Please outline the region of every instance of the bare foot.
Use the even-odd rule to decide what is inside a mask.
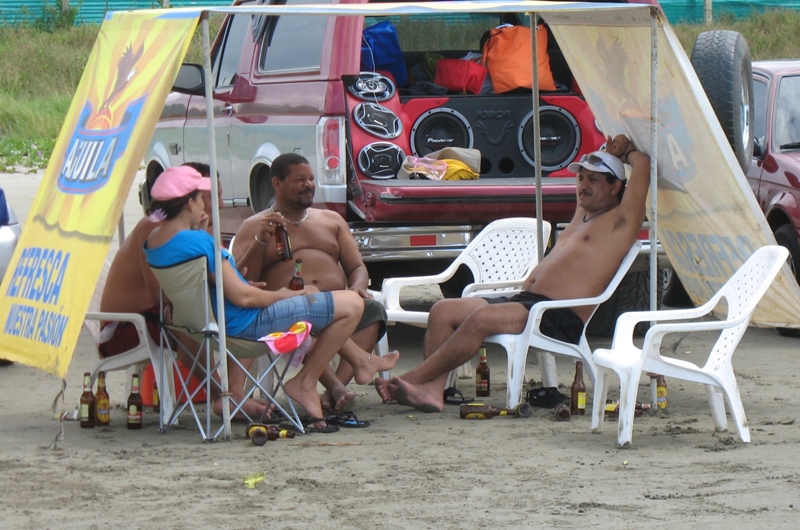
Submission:
[[[316,390],[316,380],[313,388],[303,388],[301,382],[297,381],[296,377],[284,383],[284,390],[287,395],[305,409],[308,414],[314,418],[323,418],[322,407],[319,395]],[[326,423],[322,420],[313,424],[313,426],[321,429],[326,427]]]
[[[375,388],[384,403],[390,403],[396,400],[389,386],[390,380],[384,380],[379,377],[375,377]]]
[[[354,379],[357,384],[365,384],[369,382],[378,371],[390,370],[394,367],[400,356],[399,352],[394,351],[384,356],[369,355],[366,361],[359,366],[355,367]]]
[[[350,410],[353,406],[356,398],[356,393],[347,387],[342,385],[341,387],[334,390],[333,392],[327,391],[321,395],[320,399],[323,410],[332,411],[338,414],[338,413]]]
[[[440,412],[444,409],[443,394],[440,390],[437,395],[424,385],[416,385],[395,377],[390,380],[390,386],[394,387],[394,394],[398,403],[416,408],[426,413],[435,412]]]
[[[271,417],[271,413],[274,408],[272,404],[266,402],[253,399],[247,399],[242,406],[232,418],[233,419],[256,421],[260,419],[267,419]],[[213,404],[213,411],[217,416],[222,417],[222,398],[217,398]],[[241,397],[231,396],[230,403],[231,412],[241,400]]]

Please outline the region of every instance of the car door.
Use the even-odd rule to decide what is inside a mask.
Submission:
[[[763,168],[764,154],[767,148],[767,137],[766,132],[769,113],[769,99],[768,95],[769,87],[769,77],[759,72],[754,71],[753,76],[754,124],[754,137],[761,147],[761,154],[757,157],[755,151],[751,160],[751,164],[746,176],[749,184],[759,202],[763,211],[766,205],[760,196],[759,191]]]

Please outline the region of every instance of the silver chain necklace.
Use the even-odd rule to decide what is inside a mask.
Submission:
[[[306,209],[302,218],[301,220],[295,221],[289,219],[284,216],[283,217],[286,222],[291,224],[295,226],[299,226],[307,219],[308,215],[308,209]],[[273,211],[280,214],[280,211],[274,208],[273,207]]]

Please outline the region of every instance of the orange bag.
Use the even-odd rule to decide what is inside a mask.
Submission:
[[[501,93],[520,88],[532,88],[532,65],[531,52],[530,29],[524,26],[508,26],[491,30],[489,38],[484,46],[483,55],[483,63],[487,66],[493,85],[495,93]],[[542,25],[538,25],[537,31],[539,90],[552,91],[556,90],[554,79],[551,71],[549,57],[547,50],[547,29]]]

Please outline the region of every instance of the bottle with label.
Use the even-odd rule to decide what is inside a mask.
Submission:
[[[553,412],[553,419],[560,422],[569,421],[571,416],[569,408],[566,404],[560,403],[554,407]]]
[[[490,368],[487,361],[487,353],[485,344],[483,344],[480,349],[479,354],[479,361],[476,370],[476,396],[481,397],[486,397],[490,396]]]
[[[667,408],[667,387],[664,375],[658,375],[656,384],[657,386],[657,407],[663,410]]]
[[[295,261],[295,266],[293,276],[290,281],[289,286],[290,290],[298,291],[304,289],[304,283],[303,279],[301,275],[302,271],[302,259],[298,257]]]
[[[80,427],[85,428],[91,428],[95,427],[95,397],[92,390],[91,375],[88,371],[84,375],[83,392],[80,398]]]
[[[96,413],[95,416],[95,424],[98,426],[106,426],[110,424],[110,402],[106,387],[105,374],[103,370],[98,373],[98,389],[95,398]]]
[[[276,440],[280,438],[288,439],[295,438],[296,432],[285,429],[281,429],[275,426],[268,426],[267,431],[267,439],[271,441]]]
[[[482,403],[465,403],[460,406],[460,417],[463,419],[490,419],[496,416],[501,416],[522,418],[529,417],[531,413],[531,408],[528,403],[522,402],[512,409],[495,407]]]
[[[571,415],[585,415],[586,403],[586,388],[583,379],[583,362],[577,360],[574,380],[571,387],[570,412]]]
[[[142,399],[140,394],[139,381],[139,374],[133,374],[132,377],[131,388],[131,392],[128,398],[127,405],[127,429],[141,429],[142,425]]]
[[[274,236],[277,248],[277,252],[278,256],[281,261],[288,261],[292,259],[292,252],[290,240],[286,229],[282,224],[277,224],[275,234]]]

